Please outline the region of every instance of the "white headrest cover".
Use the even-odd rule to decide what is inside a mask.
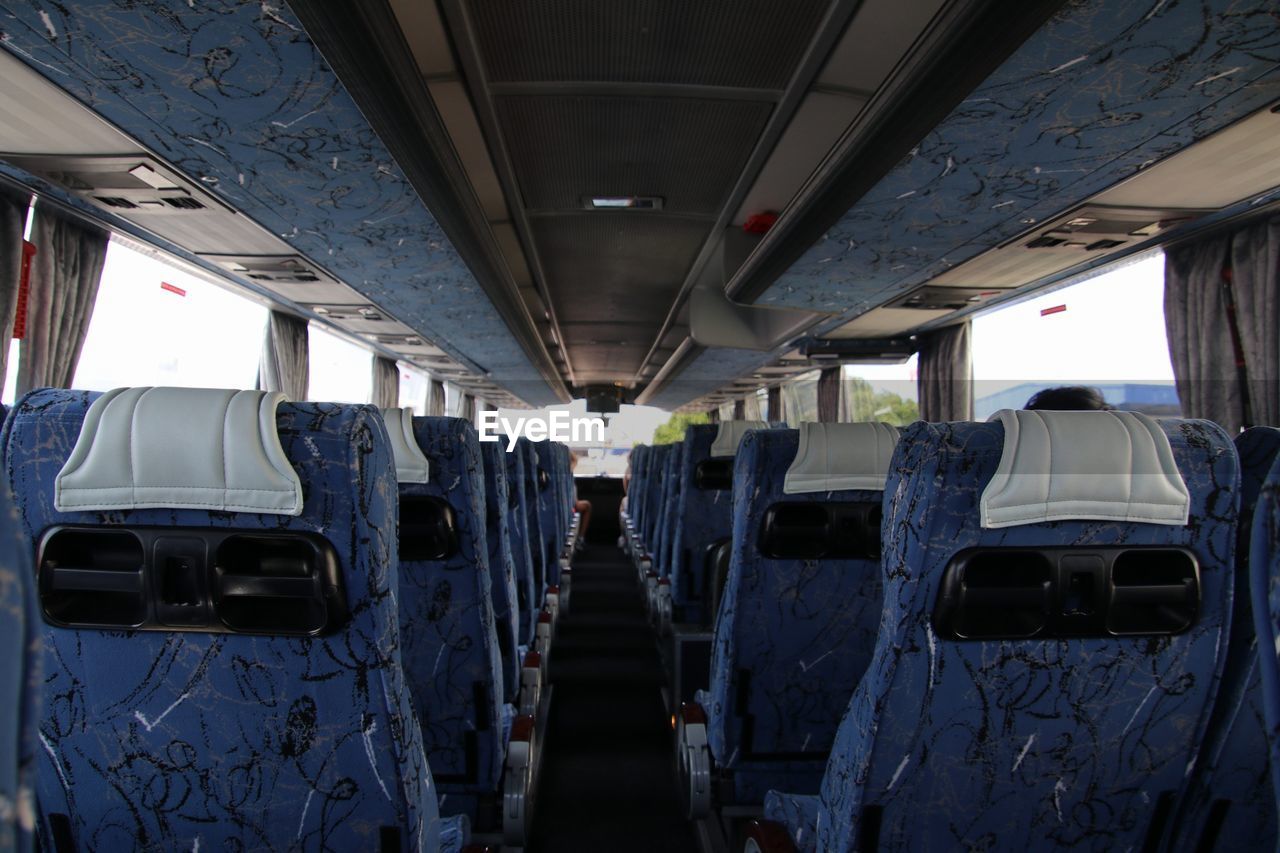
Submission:
[[[1153,419],[1140,413],[1103,411],[1000,411],[994,416],[1005,428],[1004,449],[997,471],[981,496],[981,523],[984,528],[998,528],[1060,520],[1111,520],[1185,526],[1191,498],[1175,462],[1167,436]]]
[[[783,493],[796,494],[850,489],[883,491],[894,449],[899,437],[898,429],[888,423],[800,423],[799,445],[795,459],[785,475]]]
[[[767,429],[769,425],[764,421],[742,421],[724,421],[720,423],[718,431],[711,448],[710,454],[711,458],[719,458],[734,457],[742,437],[748,430]]]
[[[391,443],[398,483],[427,483],[429,479],[429,464],[414,436],[412,422],[412,410],[405,408],[385,408],[381,410]]]
[[[276,408],[286,397],[279,392],[139,387],[112,390],[99,397],[88,409],[76,445],[56,479],[54,504],[58,511],[111,510],[145,508],[178,508],[297,515],[303,511],[302,484],[282,449],[276,426]]]

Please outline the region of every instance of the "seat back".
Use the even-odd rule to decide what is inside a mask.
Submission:
[[[45,673],[38,790],[47,849],[223,849],[264,848],[401,849],[436,846],[441,828],[417,718],[402,667],[397,601],[396,479],[384,423],[374,407],[282,402],[280,395],[188,389],[134,389],[106,394],[49,389],[32,392],[18,403],[0,441],[27,537],[38,547]],[[247,469],[294,482],[283,489],[234,494],[229,485]],[[126,479],[111,485],[85,485],[110,474]],[[254,421],[249,430],[229,415],[232,409]]]
[[[502,728],[503,665],[495,623],[486,531],[486,500],[481,446],[475,429],[467,419],[446,417],[414,417],[412,423],[414,438],[431,467],[427,483],[400,483],[400,625],[406,674],[424,729],[424,746],[438,787],[450,795],[496,791],[505,750]],[[452,813],[466,802],[452,795],[443,803]]]
[[[655,555],[655,569],[661,577],[669,577],[678,521],[679,499],[682,481],[680,473],[684,450],[683,440],[671,445],[666,467],[664,495],[662,501],[662,515],[659,528],[658,546]]]
[[[559,549],[557,544],[559,526],[558,487],[555,472],[555,454],[553,445],[550,441],[530,442],[535,458],[535,480],[538,491],[539,539],[540,556],[544,573],[544,588],[558,583],[559,569],[558,559]]]
[[[1277,828],[1275,800],[1270,784],[1267,733],[1259,671],[1257,634],[1248,590],[1252,523],[1261,489],[1280,452],[1280,429],[1254,426],[1235,438],[1235,443],[1241,464],[1241,498],[1234,566],[1235,584],[1226,665],[1200,756],[1176,811],[1177,820],[1170,837],[1174,849],[1220,850],[1245,849],[1270,850],[1276,848]]]
[[[528,646],[533,642],[539,610],[537,604],[536,581],[529,537],[529,501],[526,489],[525,459],[526,454],[518,447],[502,454],[505,465],[509,492],[508,515],[508,529],[515,576],[517,620],[517,637],[519,645]]]
[[[651,555],[656,556],[659,548],[659,530],[666,479],[667,462],[671,454],[672,446],[668,444],[654,446],[650,454],[649,469],[644,495],[645,505],[645,513],[642,528],[642,535],[646,548]]]
[[[7,482],[0,487],[0,647],[6,651],[0,658],[0,692],[5,698],[0,708],[0,800],[5,806],[0,812],[0,850],[31,851],[34,846],[36,766],[42,675],[40,628],[31,563],[31,542],[23,530]]]
[[[534,609],[537,614],[541,609],[548,582],[549,571],[546,558],[543,505],[546,499],[539,481],[537,453],[534,443],[521,436],[517,442],[516,452],[523,452],[526,510],[526,528],[534,580]]]
[[[728,574],[715,623],[707,731],[712,753],[720,767],[734,769],[735,800],[761,802],[768,787],[815,793],[842,713],[871,656],[881,619],[880,522],[884,482],[898,431],[885,424],[855,424],[803,424],[800,431],[776,429],[747,432],[734,463],[733,534]]]
[[[763,422],[725,422],[721,424],[689,426],[686,431],[680,471],[681,485],[670,572],[673,608],[679,621],[709,623],[714,616],[706,605],[706,577],[716,546],[731,536],[732,480],[734,447],[724,448],[733,442],[722,440],[743,433],[746,423],[757,429],[767,427]],[[717,438],[722,438],[720,456],[713,458],[712,450]]]
[[[1158,838],[1202,738],[1222,665],[1232,590],[1231,562],[1238,496],[1238,462],[1225,432],[1208,421],[1150,419],[1130,412],[1003,412],[989,423],[916,423],[903,432],[887,483],[883,535],[884,619],[872,659],[841,723],[821,787],[817,844],[820,849],[1138,849]]]
[[[497,442],[483,442],[481,446],[485,483],[486,534],[491,594],[498,645],[501,655],[505,701],[515,703],[519,690],[519,672],[520,662],[517,649],[520,618],[510,526],[511,503],[504,448]]]
[[[1259,670],[1268,748],[1272,793],[1280,809],[1280,459],[1272,467],[1262,484],[1252,522],[1250,537],[1250,593],[1259,650]]]
[[[632,477],[628,495],[628,508],[633,526],[638,535],[642,535],[645,506],[646,491],[649,473],[649,462],[653,450],[653,446],[641,444],[635,447],[631,454]]]

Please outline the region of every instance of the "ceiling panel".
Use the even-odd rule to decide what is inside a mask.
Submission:
[[[830,0],[582,0],[471,0],[468,6],[490,82],[592,81],[690,84],[782,89],[789,79],[830,4]]]
[[[586,213],[534,218],[531,224],[547,276],[549,289],[561,322],[661,321],[710,228],[707,223],[656,214],[611,212]]]
[[[498,97],[496,106],[527,210],[582,209],[585,196],[662,196],[664,212],[712,216],[719,210],[740,174],[773,108],[768,102],[682,98],[539,96]]]

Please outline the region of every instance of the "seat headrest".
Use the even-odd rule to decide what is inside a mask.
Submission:
[[[804,423],[800,425],[797,455],[785,475],[783,490],[784,494],[795,494],[844,490],[884,490],[888,471],[899,433],[896,427],[883,423]]]
[[[764,421],[756,421],[741,420],[739,421],[725,421],[721,422],[711,448],[710,454],[711,458],[727,458],[735,456],[740,442],[743,436],[747,431],[768,428],[768,423]]]
[[[381,410],[391,443],[398,483],[427,483],[429,479],[429,464],[414,435],[412,420],[412,410],[405,408],[385,408]]]
[[[102,395],[88,408],[75,446],[56,479],[54,505],[59,512],[153,508],[184,508],[220,511],[300,515],[303,507],[302,483],[284,453],[277,430],[275,409],[287,398],[279,392],[140,387],[116,389]]]
[[[998,528],[1062,520],[1110,520],[1184,526],[1189,518],[1190,494],[1175,462],[1167,435],[1153,419],[1140,413],[1115,411],[1024,411],[1002,410],[991,419],[1001,421],[1005,432],[1003,451],[996,473],[982,494],[980,510],[982,528]]]

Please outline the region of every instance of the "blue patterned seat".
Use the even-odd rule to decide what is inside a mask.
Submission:
[[[643,520],[645,485],[648,472],[648,464],[652,446],[640,444],[634,447],[631,452],[629,463],[631,471],[631,478],[627,496],[627,518],[633,538],[628,547],[638,548],[644,544],[639,540]],[[632,554],[638,559],[639,553]]]
[[[1200,756],[1176,812],[1178,819],[1171,833],[1171,849],[1270,850],[1276,848],[1277,832],[1275,799],[1271,790],[1266,726],[1259,672],[1257,637],[1249,593],[1249,559],[1252,522],[1263,483],[1280,453],[1280,429],[1254,426],[1234,439],[1241,464],[1241,502],[1235,561],[1235,586],[1226,666]]]
[[[687,427],[679,474],[681,482],[669,573],[674,621],[708,623],[714,615],[706,611],[703,600],[707,558],[710,549],[730,536],[732,523],[731,511],[732,493],[726,481],[721,488],[714,488],[706,479],[700,484],[697,474],[699,465],[710,460],[711,448],[719,429],[719,425],[695,425]]]
[[[485,483],[486,531],[491,592],[495,627],[501,657],[505,700],[510,703],[516,702],[519,690],[519,675],[520,661],[517,636],[520,616],[517,599],[514,561],[509,524],[511,501],[507,479],[505,453],[499,442],[485,442],[481,444]]]
[[[39,721],[42,674],[39,618],[35,596],[34,574],[31,567],[31,541],[21,526],[8,484],[0,486],[0,647],[6,651],[0,658],[0,694],[5,698],[0,710],[0,850],[30,851],[34,845],[37,735]]]
[[[539,610],[537,597],[535,572],[529,538],[529,498],[526,490],[525,453],[518,447],[512,451],[503,453],[510,499],[508,515],[508,529],[514,568],[518,617],[518,645],[526,648],[532,643]]]
[[[521,438],[516,441],[516,452],[524,454],[525,476],[525,532],[529,541],[530,564],[534,575],[534,620],[538,619],[538,614],[543,606],[543,598],[547,592],[547,550],[543,546],[543,510],[544,494],[538,482],[538,451],[529,439]]]
[[[505,753],[502,661],[495,626],[486,535],[486,503],[481,444],[470,422],[459,417],[414,417],[413,431],[431,474],[427,483],[401,483],[402,527],[410,520],[408,499],[429,498],[445,502],[455,516],[455,536],[445,559],[424,559],[402,551],[399,603],[403,658],[406,676],[423,726],[424,745],[438,788],[448,794],[441,806],[450,813],[475,815],[479,796],[497,792]]]
[[[538,489],[538,503],[541,556],[544,573],[544,594],[547,587],[557,585],[559,577],[559,560],[561,536],[560,532],[561,514],[559,503],[559,482],[556,473],[556,453],[554,444],[548,441],[530,442],[536,461],[536,481]]]
[[[669,577],[671,565],[671,556],[677,518],[680,486],[679,468],[683,453],[683,440],[669,445],[662,480],[663,493],[660,500],[654,555],[654,569],[662,579]]]
[[[651,559],[656,557],[659,547],[659,533],[667,475],[667,464],[672,452],[672,445],[666,444],[653,447],[649,465],[650,469],[645,492],[645,512],[642,530],[642,534],[646,549]]]
[[[1250,593],[1259,652],[1259,668],[1271,780],[1271,793],[1280,812],[1280,460],[1269,471],[1262,485],[1254,514],[1250,536]]]
[[[788,823],[790,837],[801,850],[1139,849],[1149,832],[1156,836],[1201,742],[1223,661],[1232,587],[1231,563],[1238,496],[1238,461],[1222,429],[1207,421],[1167,420],[1144,427],[1152,435],[1165,434],[1184,486],[1182,511],[1188,522],[1059,519],[983,528],[979,506],[1001,463],[1006,430],[1003,423],[918,423],[906,429],[895,455],[884,502],[884,620],[868,670],[855,689],[838,731],[818,796],[807,797],[769,792],[765,816]],[[1046,602],[1053,575],[1028,549],[1059,547],[1105,553],[1110,547],[1188,549],[1199,564],[1199,606],[1181,634],[1034,638],[1044,626],[1067,620],[1130,619],[1119,602],[1094,609],[1088,582],[1065,569],[1060,610]],[[1032,639],[951,639],[934,621],[943,577],[955,582],[953,558],[977,560],[983,553],[994,555],[980,572],[972,562],[961,582],[972,584],[973,621],[963,624],[968,636],[995,630]],[[1163,553],[1158,564],[1131,550],[1124,584],[1160,576],[1162,568],[1193,569],[1191,562]],[[984,597],[983,582],[1019,593],[1013,599]],[[1186,581],[1176,586],[1179,618],[1186,616]],[[1117,413],[1065,413],[1052,415],[1119,419]],[[1132,611],[1152,618],[1153,608]]]
[[[856,484],[881,488],[788,487],[788,471],[805,451],[797,430],[758,430],[745,433],[733,469],[733,541],[729,569],[715,623],[710,689],[699,698],[707,719],[707,740],[721,775],[733,778],[732,794],[722,794],[722,802],[761,803],[769,787],[816,794],[840,717],[871,656],[881,617],[879,522],[884,479],[896,434],[893,428],[874,424],[805,424],[805,444],[815,446],[830,434],[830,441],[871,443],[872,482]],[[870,542],[821,544],[828,511],[865,516]],[[827,460],[824,448],[813,447],[811,459]],[[851,519],[841,526],[852,530]]]
[[[45,682],[40,728],[38,786],[44,849],[56,849],[55,838],[69,839],[76,849],[437,849],[446,835],[461,844],[466,831],[441,825],[418,722],[403,671],[396,603],[396,482],[385,426],[373,407],[302,403],[281,403],[274,415],[280,446],[301,483],[300,515],[181,508],[57,511],[54,487],[96,393],[41,389],[22,398],[6,425],[2,442],[6,467],[27,536],[37,541],[57,525],[83,526],[95,531],[177,528],[225,536],[230,532],[317,537],[332,546],[350,617],[320,636],[43,626]],[[52,558],[44,573],[62,565]]]

